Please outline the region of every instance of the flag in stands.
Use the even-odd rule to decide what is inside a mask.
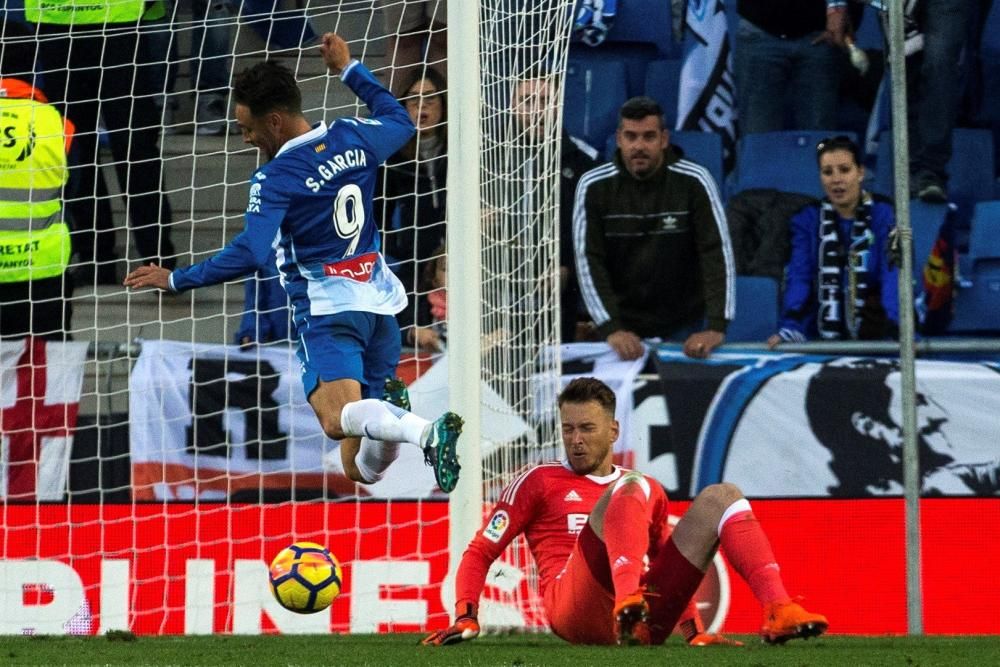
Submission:
[[[47,342],[39,338],[0,342],[0,488],[0,499],[23,501],[62,501],[66,493],[71,449],[80,400],[84,367],[88,344]]]
[[[725,5],[724,0],[688,0],[684,34],[684,58],[680,76],[677,130],[696,130],[717,132],[722,136],[726,171],[730,171],[735,162],[737,108],[735,101],[735,87]]]

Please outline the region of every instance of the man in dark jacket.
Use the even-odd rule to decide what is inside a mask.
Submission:
[[[735,316],[735,264],[722,204],[710,172],[697,164],[681,158],[669,145],[669,131],[664,127],[662,108],[649,97],[635,97],[626,102],[621,108],[614,161],[587,172],[580,180],[575,199],[573,231],[578,279],[586,306],[599,332],[622,359],[636,359],[644,353],[642,338],[659,338],[683,341],[686,355],[704,359],[724,341],[727,325]]]

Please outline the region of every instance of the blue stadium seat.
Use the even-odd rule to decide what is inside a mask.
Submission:
[[[1000,261],[1000,201],[977,202],[974,211],[968,249],[969,259],[974,271],[978,262],[989,261]]]
[[[675,57],[681,54],[681,47],[675,42],[670,28],[672,21],[670,3],[662,0],[623,0],[618,3],[616,19],[608,33],[605,43],[646,43],[655,45],[660,57]],[[576,0],[574,11],[574,17],[581,0]]]
[[[569,55],[569,62],[586,63],[597,61],[618,61],[625,65],[625,82],[626,98],[644,94],[646,70],[650,63],[662,57],[653,45],[642,43],[606,43],[596,48],[580,44],[574,44],[570,46]]]
[[[820,183],[816,159],[816,143],[830,135],[845,134],[855,140],[857,138],[850,133],[827,131],[784,131],[744,135],[739,141],[735,175],[732,194],[753,188],[771,188],[787,192],[795,192],[817,197],[823,197],[823,191]]]
[[[727,342],[763,342],[771,335],[777,332],[779,305],[779,282],[772,278],[757,276],[736,276],[736,317],[729,325],[726,336]]]
[[[995,172],[993,138],[990,130],[958,128],[953,131],[953,150],[951,159],[946,167],[949,177],[947,188],[951,199],[963,207],[971,208],[974,203],[993,199],[995,192]],[[880,135],[876,170],[873,191],[892,197],[894,191],[893,180],[894,176],[891,132],[885,131]]]
[[[721,135],[713,132],[691,131],[672,131],[670,137],[670,141],[682,149],[684,156],[706,168],[714,178],[721,195],[724,182],[723,165],[723,149]]]
[[[627,98],[625,75],[625,66],[621,61],[593,59],[581,60],[570,58],[567,67],[564,104],[565,126],[569,133],[595,146],[603,146],[607,136],[617,128],[618,111]]]
[[[911,200],[910,205],[910,221],[913,233],[913,270],[916,289],[921,289],[923,268],[938,236],[939,231],[947,216],[947,205],[939,204],[930,204],[917,200]]]
[[[646,69],[644,89],[644,94],[656,100],[663,107],[666,126],[671,129],[677,125],[677,116],[680,74],[682,62],[679,58],[669,60],[657,60],[650,62]]]
[[[893,198],[894,189],[893,180],[894,175],[893,162],[893,144],[890,130],[885,130],[879,134],[878,146],[874,176],[871,180],[870,188],[873,192]]]
[[[954,333],[979,333],[1000,331],[1000,201],[979,202],[975,207],[970,238],[965,278],[956,295],[955,316],[948,331]]]
[[[953,131],[953,155],[947,166],[949,177],[949,192],[956,201],[970,203],[986,201],[992,199],[994,195],[995,165],[991,131],[983,129],[964,129],[960,128]]]

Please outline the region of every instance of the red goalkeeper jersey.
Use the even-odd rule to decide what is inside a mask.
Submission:
[[[540,591],[542,595],[551,582],[563,569],[580,533],[597,501],[612,483],[618,480],[625,471],[617,466],[610,475],[603,477],[576,474],[565,461],[539,465],[518,476],[504,489],[485,526],[465,551],[457,576],[456,587],[456,601],[478,603],[489,567],[517,535],[523,533],[539,571]],[[651,491],[657,512],[650,524],[650,558],[667,537],[661,534],[667,518],[666,494],[661,485],[646,475]]]

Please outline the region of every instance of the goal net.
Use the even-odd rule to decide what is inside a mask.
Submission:
[[[404,446],[381,482],[361,488],[343,476],[336,443],[324,437],[303,394],[286,298],[272,269],[240,281],[175,295],[121,287],[125,272],[147,262],[183,267],[212,256],[242,230],[254,171],[265,159],[237,133],[228,92],[234,72],[269,57],[292,68],[303,92],[303,114],[312,123],[368,113],[347,87],[326,73],[316,36],[338,31],[356,56],[399,96],[422,130],[380,173],[374,208],[387,260],[408,290],[400,375],[410,383],[414,412],[433,419],[468,385],[448,386],[447,360],[459,346],[474,346],[481,363],[472,375],[481,395],[479,426],[480,457],[462,459],[463,474],[481,467],[482,485],[470,496],[484,508],[519,471],[558,452],[554,402],[558,387],[558,187],[562,91],[573,1],[482,0],[479,4],[477,89],[448,86],[467,54],[444,54],[449,25],[445,1],[371,0],[293,3],[168,2],[133,20],[129,1],[111,2],[118,23],[82,17],[96,3],[59,3],[76,9],[72,28],[28,0],[25,15],[9,12],[2,28],[3,118],[26,117],[0,146],[4,196],[12,192],[36,212],[0,223],[5,263],[11,243],[43,249],[47,272],[0,274],[2,406],[0,467],[0,634],[94,634],[114,630],[161,634],[423,631],[447,623],[452,595],[447,575],[464,546],[449,543],[450,506],[417,448]],[[443,276],[464,247],[448,247],[445,223],[477,226],[477,220],[450,218],[447,164],[460,149],[445,100],[454,96],[475,100],[480,191],[478,215],[481,275],[452,277],[445,300]],[[278,551],[296,540],[326,544],[345,566],[344,592],[327,612],[302,617],[280,608],[268,589],[267,565]],[[489,626],[539,628],[542,623],[529,556],[521,544],[510,551],[489,579],[482,619]],[[446,308],[472,289],[480,302],[479,342],[449,339],[448,327],[467,314]],[[22,45],[30,52],[27,69],[6,65]],[[74,125],[71,130],[39,110],[46,102]],[[55,213],[41,205],[61,193],[62,206]],[[12,75],[45,96],[11,85]]]

